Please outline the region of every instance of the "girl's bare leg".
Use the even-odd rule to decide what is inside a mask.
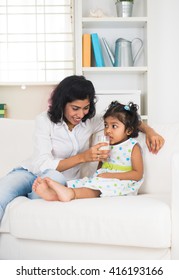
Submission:
[[[58,200],[65,202],[75,199],[88,198],[92,198],[99,197],[101,192],[97,190],[94,190],[86,188],[78,188],[76,189],[68,188],[65,186],[49,178],[45,178],[46,181],[48,185],[51,189],[55,191],[58,197]]]
[[[87,188],[81,187],[83,188],[77,188],[72,190],[75,192],[75,199],[90,198],[94,198],[99,197],[101,193],[100,191]]]
[[[45,179],[43,179],[40,177],[38,177],[34,182],[32,187],[33,191],[37,194],[42,198],[49,201],[57,201],[59,200],[57,195],[55,191],[49,187]]]

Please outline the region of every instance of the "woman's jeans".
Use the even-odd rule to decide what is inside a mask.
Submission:
[[[20,167],[20,168],[13,169],[12,171],[5,176],[1,178],[0,179],[0,222],[2,218],[7,204],[15,198],[19,196],[27,196],[32,199],[36,198],[40,198],[33,192],[32,191],[32,186],[35,179],[39,176],[42,178],[47,177],[48,177],[56,181],[65,185],[66,183],[65,177],[64,177],[62,173],[61,173],[56,170],[46,170],[42,173],[35,175],[25,169]]]

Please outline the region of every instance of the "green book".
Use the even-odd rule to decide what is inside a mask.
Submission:
[[[0,109],[0,114],[5,114],[6,112],[6,110],[2,109]]]
[[[0,110],[2,110],[6,109],[6,104],[0,103]]]
[[[4,114],[0,114],[0,118],[5,118],[5,115]]]

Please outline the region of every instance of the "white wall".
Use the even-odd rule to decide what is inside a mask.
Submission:
[[[179,23],[179,0],[148,0],[149,29],[148,34],[149,43],[148,47],[149,57],[149,81],[148,85],[149,93],[149,123],[157,122],[162,123],[171,123],[179,120],[179,49],[179,35],[178,31]]]
[[[26,89],[21,89],[21,86],[0,86],[0,103],[6,103],[7,105],[7,114],[8,118],[21,119],[34,119],[36,115],[43,111],[47,108],[48,101],[51,91],[52,93],[53,87],[51,86],[27,86]]]

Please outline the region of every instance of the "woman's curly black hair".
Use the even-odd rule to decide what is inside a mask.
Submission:
[[[95,105],[96,101],[95,89],[91,81],[88,80],[83,76],[72,75],[67,77],[60,82],[56,87],[52,93],[50,100],[50,104],[48,112],[48,115],[50,119],[53,123],[57,123],[63,121],[64,116],[63,114],[66,104],[72,102],[76,100],[82,100],[89,99],[90,105],[89,111],[88,114],[86,114],[82,120],[83,122],[91,118],[95,115],[96,111]]]
[[[141,122],[140,117],[137,112],[138,108],[138,105],[133,103],[134,102],[129,102],[128,105],[122,104],[117,101],[113,101],[109,106],[103,117],[104,121],[107,117],[111,117],[109,116],[116,118],[125,125],[125,130],[131,131],[129,137],[137,137],[139,132],[139,126]]]

